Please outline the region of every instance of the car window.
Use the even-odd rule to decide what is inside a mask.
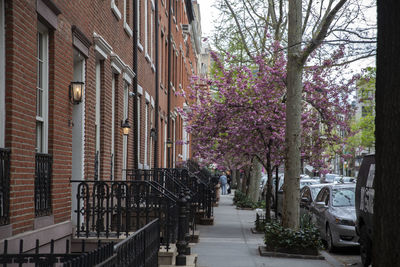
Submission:
[[[337,189],[333,189],[332,196],[332,206],[337,207],[355,206],[355,188],[339,188]]]
[[[321,188],[322,187],[314,187],[312,188],[311,189],[313,198],[314,196],[313,200],[314,200],[319,192],[320,192]]]
[[[326,189],[322,189],[319,193],[316,199],[316,202],[323,202],[324,197]]]
[[[324,194],[323,201],[324,203],[325,201],[325,205],[328,206],[329,204],[329,199],[330,193],[329,189],[326,189]]]
[[[304,189],[301,195],[301,198],[307,198],[310,202],[311,200],[311,194],[309,188],[304,188]]]

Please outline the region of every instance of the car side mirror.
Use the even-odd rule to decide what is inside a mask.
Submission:
[[[316,202],[315,205],[317,208],[327,208],[327,204],[326,206],[325,202]]]

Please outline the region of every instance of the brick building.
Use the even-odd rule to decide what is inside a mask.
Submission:
[[[177,145],[175,141],[191,139],[184,131],[184,122],[175,109],[184,106],[185,99],[175,94],[189,85],[191,75],[197,73],[197,65],[200,48],[198,27],[190,27],[201,21],[196,20],[192,0],[94,0],[80,1],[46,0],[0,0],[0,219],[0,251],[5,238],[9,240],[9,249],[17,250],[17,241],[22,238],[26,240],[24,250],[31,250],[34,246],[34,240],[39,238],[44,245],[52,239],[60,241],[68,239],[77,223],[72,215],[77,188],[71,185],[70,180],[125,180],[125,169],[148,169],[156,167],[174,167],[178,161],[187,160],[190,156],[189,145]],[[123,134],[123,126],[130,125],[129,135]]]

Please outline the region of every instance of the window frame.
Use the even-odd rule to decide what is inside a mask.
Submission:
[[[6,51],[5,44],[5,15],[4,0],[0,0],[0,147],[5,147],[5,110],[6,112],[5,105],[5,49]]]
[[[49,67],[48,63],[49,59],[49,29],[45,26],[42,23],[38,22],[37,29],[37,45],[36,54],[37,69],[36,94],[36,144],[35,148],[36,152],[43,153],[48,153],[48,128],[49,120],[48,122],[49,100]],[[39,61],[39,42],[42,42],[42,52],[43,57],[41,60],[42,63],[41,68],[42,77],[39,77]],[[42,124],[40,135],[38,137],[38,121]],[[39,89],[42,94],[40,101],[42,102],[39,105],[38,100],[38,94]],[[39,79],[42,81],[41,88],[39,86]],[[43,39],[39,40],[39,34],[42,34],[42,38]],[[38,108],[42,112],[38,116]],[[40,147],[38,146],[39,140],[38,142],[40,136]]]

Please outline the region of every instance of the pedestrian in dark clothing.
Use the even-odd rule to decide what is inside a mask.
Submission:
[[[228,183],[227,188],[227,193],[230,194],[231,192],[231,181],[232,181],[230,173],[228,171],[227,176],[227,185]]]

